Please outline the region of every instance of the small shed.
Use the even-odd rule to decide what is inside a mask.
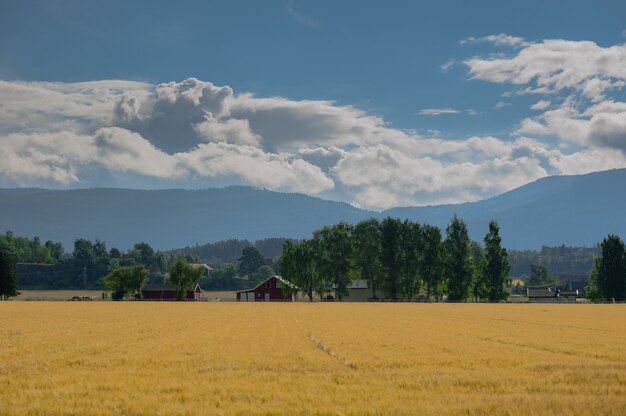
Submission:
[[[262,281],[255,288],[238,291],[236,294],[237,301],[257,302],[262,301],[297,301],[297,296],[299,289],[297,286],[279,276],[273,275]],[[283,288],[289,288],[289,292],[293,292],[290,294],[286,294]]]
[[[147,283],[142,288],[142,296],[144,300],[151,300],[174,301],[177,297],[177,293],[176,289],[169,285],[164,283]],[[196,284],[193,290],[188,290],[185,297],[185,300],[193,300],[200,301],[203,291],[198,283]]]
[[[527,291],[529,302],[534,303],[575,303],[578,296],[578,290],[565,290],[559,289],[553,290],[549,288],[528,288]]]

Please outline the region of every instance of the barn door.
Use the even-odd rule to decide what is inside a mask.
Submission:
[[[265,301],[270,301],[270,293],[266,293],[265,296]]]

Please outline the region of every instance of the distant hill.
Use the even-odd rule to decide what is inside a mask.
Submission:
[[[504,246],[513,249],[539,249],[542,245],[555,246],[563,244],[573,246],[590,246],[601,241],[609,233],[626,237],[626,169],[621,169],[574,176],[559,176],[547,177],[492,198],[472,203],[423,207],[396,208],[383,213],[395,217],[406,218],[439,226],[443,229],[455,213],[467,223],[472,238],[481,242],[487,230],[489,221],[495,219],[500,224]]]
[[[13,231],[15,235],[38,236],[43,240],[61,241],[68,250],[76,238],[100,239],[106,241],[108,247],[129,248],[136,242],[144,241],[159,249],[168,249],[229,239],[256,240],[271,237],[309,238],[313,230],[342,220],[356,222],[370,214],[343,203],[333,202],[298,194],[278,193],[246,187],[231,187],[220,189],[194,190],[139,190],[117,189],[89,189],[58,191],[34,189],[0,190],[0,232],[7,230]]]
[[[443,230],[455,213],[468,224],[472,238],[481,241],[487,230],[487,223],[494,218],[499,222],[505,246],[514,249],[536,249],[544,245],[594,245],[611,232],[626,237],[626,168],[577,176],[548,177],[487,200],[467,204],[397,208],[380,213],[361,210],[344,203],[324,200],[299,194],[280,193],[245,187],[199,190],[158,190],[90,189],[58,191],[35,189],[14,189],[0,190],[0,232],[11,230],[17,235],[38,236],[43,240],[60,241],[70,250],[75,238],[102,239],[110,246],[126,249],[141,240],[160,250],[231,239],[247,239],[252,241],[270,237],[309,238],[315,229],[344,220],[353,223],[372,216],[379,217],[392,216],[437,225]]]

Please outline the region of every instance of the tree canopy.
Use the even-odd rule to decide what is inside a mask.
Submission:
[[[115,299],[120,299],[130,293],[132,293],[139,297],[142,297],[141,288],[149,279],[149,271],[144,265],[140,264],[141,265],[129,266],[122,266],[115,269],[101,280],[105,287],[113,291],[112,298]]]
[[[467,299],[472,276],[472,269],[470,253],[470,240],[466,224],[455,215],[446,229],[446,238],[444,242],[445,262],[445,270],[449,300],[458,301]]]
[[[177,293],[177,300],[184,300],[186,295],[187,290],[191,290],[196,283],[198,283],[203,273],[203,269],[199,268],[195,268],[189,265],[184,259],[180,258],[175,261],[170,270],[169,282],[175,289]]]
[[[601,244],[601,257],[596,260],[594,270],[590,276],[588,290],[588,295],[595,300],[607,300],[622,301],[626,300],[626,255],[624,242],[617,235],[608,235]]]
[[[506,249],[501,247],[501,238],[498,233],[500,229],[496,221],[489,222],[489,230],[484,239],[485,247],[484,276],[486,284],[486,289],[487,297],[490,302],[496,302],[504,300],[508,297],[508,293],[505,288],[509,282],[509,276],[510,266],[508,261]]]
[[[4,300],[19,295],[18,289],[19,277],[15,270],[12,258],[8,252],[4,251],[0,251],[0,300]]]

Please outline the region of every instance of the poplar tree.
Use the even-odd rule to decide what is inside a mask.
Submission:
[[[380,222],[376,219],[372,218],[367,220],[362,221],[355,226],[353,236],[353,243],[355,251],[355,267],[360,274],[361,278],[367,281],[368,287],[372,292],[373,299],[378,299],[377,292],[381,288],[383,273],[383,266],[381,260],[382,254],[381,233]]]
[[[385,275],[385,279],[383,283],[384,290],[387,296],[393,300],[398,300],[398,287],[402,264],[401,248],[402,222],[398,219],[387,217],[381,222],[381,234],[382,254],[381,259]]]
[[[444,241],[445,261],[445,271],[448,295],[448,299],[454,301],[461,301],[467,298],[472,278],[472,268],[470,252],[470,240],[466,224],[455,215],[451,222],[446,229],[446,240]]]
[[[487,291],[487,297],[490,302],[496,302],[507,299],[508,293],[505,288],[509,280],[510,263],[509,265],[506,249],[501,247],[501,238],[499,235],[499,227],[496,221],[489,222],[489,230],[484,239],[485,247],[484,277]]]
[[[624,242],[616,235],[608,235],[601,244],[602,256],[596,264],[597,271],[596,274],[596,281],[599,297],[606,300],[622,301],[626,300],[626,255]]]
[[[421,273],[423,279],[426,286],[426,296],[429,301],[432,293],[438,294],[443,275],[443,246],[441,232],[439,228],[431,225],[423,225],[423,248],[420,265]]]
[[[314,233],[314,244],[316,255],[317,269],[321,275],[329,279],[339,300],[348,293],[348,287],[352,279],[353,265],[353,255],[352,238],[353,226],[345,222],[341,222],[332,226],[326,226]]]

